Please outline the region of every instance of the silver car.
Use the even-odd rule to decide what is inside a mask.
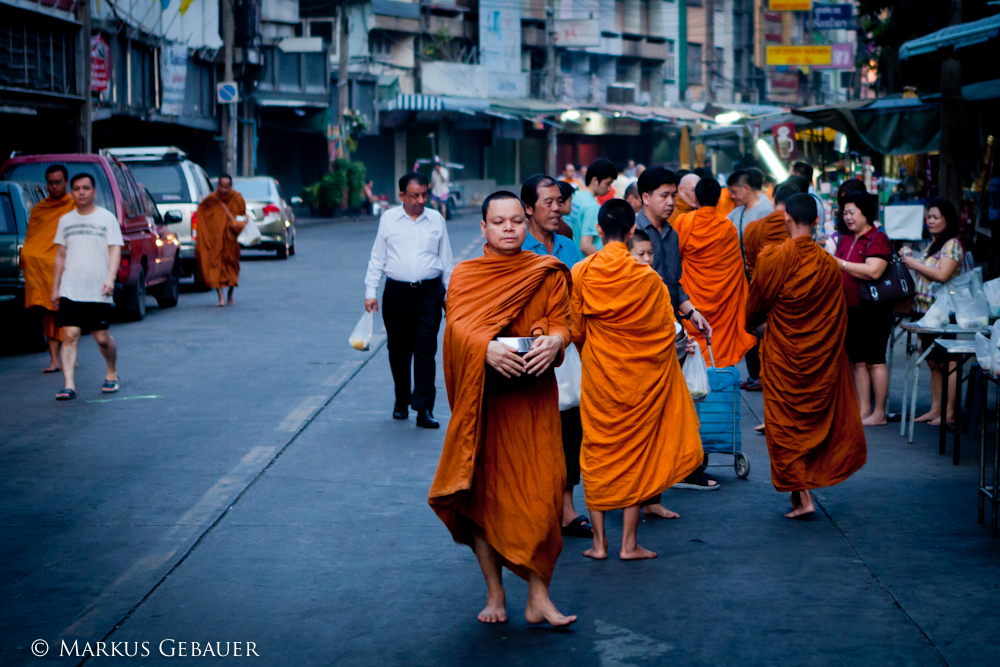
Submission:
[[[205,170],[189,159],[184,151],[172,146],[156,147],[138,147],[102,149],[101,153],[114,156],[128,165],[136,180],[150,192],[165,223],[177,238],[180,244],[182,274],[186,276],[195,275],[195,263],[196,210],[199,203],[213,191]]]
[[[295,218],[291,204],[285,197],[280,185],[276,179],[266,176],[238,177],[233,179],[233,186],[243,197],[246,203],[247,217],[255,223],[262,237],[260,244],[249,246],[253,249],[275,250],[279,259],[284,259],[295,254]]]

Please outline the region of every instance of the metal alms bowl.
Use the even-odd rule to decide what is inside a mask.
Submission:
[[[683,361],[687,353],[687,335],[685,330],[681,323],[675,321],[675,345],[677,352],[678,360]]]
[[[507,347],[512,350],[517,354],[522,356],[530,350],[537,337],[498,337],[496,340]]]

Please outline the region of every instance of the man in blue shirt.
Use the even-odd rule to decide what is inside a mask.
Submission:
[[[582,258],[579,250],[571,239],[556,232],[562,220],[561,209],[564,201],[560,188],[555,180],[545,175],[540,174],[531,177],[522,185],[521,197],[528,220],[528,233],[522,246],[522,250],[556,257],[570,268]],[[580,449],[582,441],[582,425],[578,406],[561,411],[562,433],[567,472],[567,480],[563,495],[562,535],[576,537],[593,537],[588,517],[578,514],[573,503],[573,488],[580,483]]]
[[[572,212],[568,222],[573,231],[573,237],[584,256],[594,254],[603,247],[597,232],[597,219],[600,206],[596,198],[607,195],[618,172],[611,161],[601,158],[592,163],[587,169],[585,186],[577,191],[572,200]]]

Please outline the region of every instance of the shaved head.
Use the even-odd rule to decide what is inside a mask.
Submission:
[[[680,179],[678,190],[678,196],[692,208],[700,208],[695,193],[695,188],[701,179],[697,174],[689,173]]]

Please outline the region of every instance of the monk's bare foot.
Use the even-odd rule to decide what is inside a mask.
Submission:
[[[596,544],[591,548],[584,551],[582,555],[597,560],[605,560],[607,557],[607,543],[606,540],[601,548]]]
[[[655,516],[666,519],[676,519],[681,518],[679,514],[666,508],[660,503],[645,506],[643,509],[645,515],[650,516]]]
[[[501,594],[495,598],[488,595],[487,606],[478,614],[478,621],[485,623],[504,623],[508,620],[505,601],[505,595]]]
[[[220,300],[216,305],[216,307],[224,307],[225,305],[224,301],[220,299]]]
[[[227,305],[231,306],[235,305],[235,301],[234,301],[233,297],[229,296],[227,300]]]
[[[766,425],[765,423],[761,423],[761,424],[755,427],[754,430],[759,433],[764,433],[765,431]]]
[[[915,419],[916,422],[929,422],[937,420],[937,423],[939,423],[940,417],[940,412],[930,411],[920,416]]]
[[[884,412],[874,412],[866,418],[862,419],[862,425],[867,426],[885,425],[887,422]]]
[[[548,597],[549,596],[529,596],[528,602],[525,612],[525,618],[529,623],[536,624],[547,622],[554,627],[564,627],[574,623],[577,619],[576,615],[569,616],[561,614]]]
[[[792,511],[785,514],[785,518],[792,519],[811,519],[815,512],[815,509],[811,495],[808,491],[796,491],[791,494]]]
[[[52,362],[46,367],[42,370],[42,373],[53,373],[57,372],[61,370],[61,366],[54,362]]]
[[[657,554],[638,545],[636,545],[633,549],[629,550],[623,548],[620,552],[620,559],[624,560],[657,559]]]

